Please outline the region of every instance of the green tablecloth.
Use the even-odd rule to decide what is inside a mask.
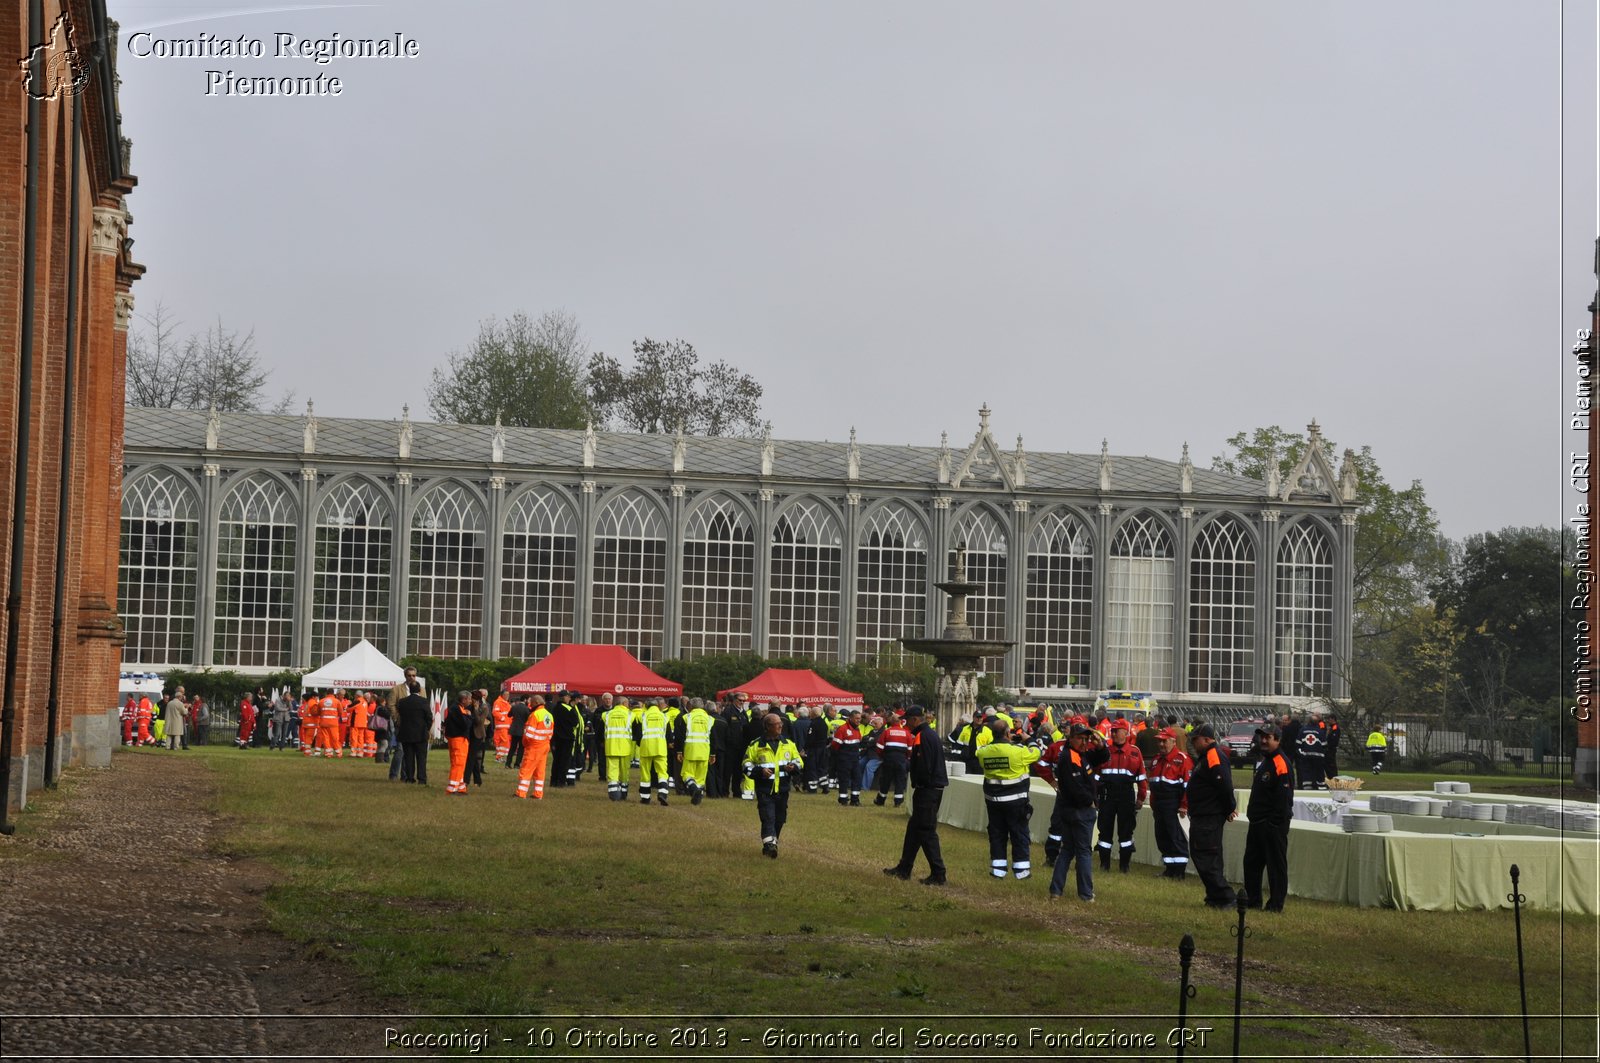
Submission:
[[[1600,914],[1600,840],[1592,836],[1515,836],[1458,837],[1450,828],[1487,836],[1484,827],[1509,825],[1432,817],[1398,816],[1395,820],[1418,821],[1423,830],[1354,835],[1327,823],[1295,822],[1289,845],[1290,893],[1296,896],[1358,905],[1430,910],[1509,908],[1509,865],[1518,863],[1527,906],[1592,915]],[[987,817],[979,778],[952,777],[941,805],[940,822],[961,829],[987,831]],[[1242,814],[1225,829],[1224,860],[1227,876],[1236,883],[1242,880],[1243,851],[1249,823]],[[1055,794],[1043,781],[1033,780],[1030,834],[1041,845],[1046,836]],[[1154,841],[1152,817],[1147,809],[1139,814],[1134,837],[1136,862],[1155,865],[1161,860]],[[1528,827],[1546,835],[1556,832]]]

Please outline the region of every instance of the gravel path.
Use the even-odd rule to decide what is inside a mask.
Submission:
[[[0,839],[0,935],[5,959],[0,964],[0,1057],[7,1059],[141,1056],[147,1058],[350,1056],[381,1051],[383,1020],[326,1018],[371,1008],[354,979],[340,967],[299,955],[295,946],[267,929],[256,898],[272,882],[272,873],[261,865],[217,855],[224,831],[214,808],[215,781],[197,760],[151,751],[118,752],[113,770],[72,772],[38,810],[24,814],[18,836]]]

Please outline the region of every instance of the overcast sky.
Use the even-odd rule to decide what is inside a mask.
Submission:
[[[253,332],[276,391],[292,388],[326,415],[427,418],[426,379],[487,317],[564,308],[580,320],[591,348],[626,357],[635,338],[681,339],[756,376],[776,437],[930,445],[970,441],[984,401],[1003,448],[1099,452],[1178,458],[1184,441],[1203,466],[1238,429],[1319,421],[1340,447],[1369,444],[1391,482],[1422,481],[1448,535],[1565,521],[1574,330],[1586,324],[1596,223],[1594,5],[1520,0],[957,3],[531,0],[305,5],[109,0],[121,27],[121,106],[139,186],[131,197],[140,313],[162,302],[193,331],[216,319]],[[322,36],[414,38],[415,59],[273,60],[276,33]],[[208,72],[340,77],[342,95],[290,99],[208,95]],[[163,40],[244,36],[263,41],[266,59],[140,57],[129,50],[139,29]]]

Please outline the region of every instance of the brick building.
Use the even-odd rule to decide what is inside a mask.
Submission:
[[[126,344],[132,284],[143,271],[131,258],[124,199],[136,182],[128,171],[128,146],[121,134],[115,71],[116,31],[101,0],[28,0],[0,6],[0,38],[10,75],[0,101],[0,164],[8,191],[0,200],[0,321],[6,352],[0,367],[0,581],[4,581],[0,762],[9,813],[68,762],[109,763],[122,634],[116,602]]]

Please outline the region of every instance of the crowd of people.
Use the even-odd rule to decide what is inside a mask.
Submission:
[[[288,691],[258,691],[241,699],[235,745],[298,750],[307,757],[370,759],[388,765],[390,780],[427,786],[427,749],[441,740],[449,752],[448,795],[461,796],[483,786],[486,758],[517,774],[513,797],[540,800],[548,788],[575,786],[588,771],[604,782],[611,801],[666,805],[674,798],[747,800],[757,803],[763,855],[776,859],[791,793],[836,795],[839,806],[860,807],[864,793],[877,805],[912,803],[901,859],[884,873],[909,879],[918,853],[927,857],[929,886],[948,881],[936,833],[948,758],[983,779],[992,877],[1031,878],[1032,778],[1042,778],[1056,793],[1044,848],[1051,900],[1064,896],[1070,874],[1080,901],[1095,901],[1094,869],[1130,871],[1137,818],[1148,804],[1164,877],[1184,879],[1193,864],[1210,907],[1233,908],[1239,897],[1223,873],[1223,825],[1238,815],[1229,754],[1207,721],[1078,714],[1055,721],[1049,708],[1020,713],[990,707],[942,732],[924,710],[752,705],[746,697],[642,699],[561,691],[550,696],[460,691],[452,703],[427,698],[413,668],[388,692],[311,691],[297,702]],[[1249,905],[1281,912],[1287,895],[1289,830],[1295,789],[1322,789],[1336,772],[1340,730],[1334,717],[1266,719],[1256,729],[1242,892]],[[210,707],[180,687],[163,704],[130,695],[123,711],[124,743],[186,748],[189,734],[205,742]],[[1380,729],[1366,742],[1377,770],[1386,742]]]

